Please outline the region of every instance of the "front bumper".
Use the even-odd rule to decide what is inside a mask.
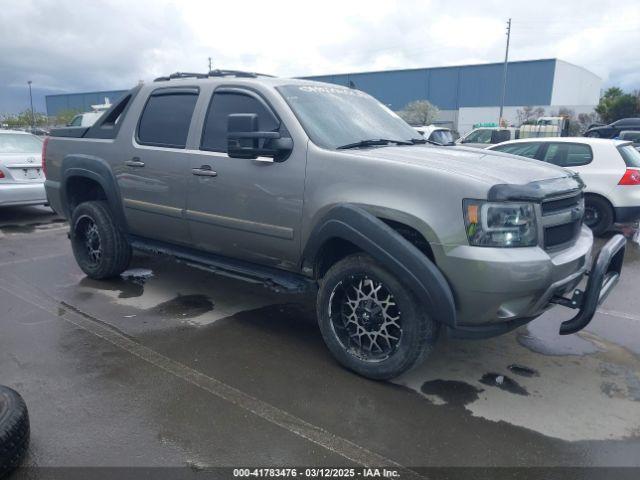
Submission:
[[[579,310],[575,316],[561,324],[559,333],[563,335],[575,333],[588,325],[594,315],[597,308],[607,297],[617,283],[622,269],[626,243],[626,239],[621,235],[616,235],[605,244],[600,251],[588,275],[589,279],[584,291],[576,289],[571,299],[563,297],[554,297],[550,302]]]
[[[47,203],[47,199],[43,182],[38,182],[36,183],[0,183],[0,206],[35,205]]]
[[[585,273],[581,269],[572,275],[551,285],[537,301],[535,309],[543,308],[541,312],[555,304],[574,309],[578,309],[578,313],[570,319],[562,323],[559,331],[561,335],[576,333],[587,326],[593,317],[598,306],[603,303],[618,281],[621,273],[624,258],[626,239],[621,235],[616,235],[603,246],[593,263],[591,270],[587,273],[588,279],[585,290],[574,289]],[[503,334],[529,322],[537,317],[540,313],[529,316],[523,316],[502,322],[467,325],[460,325],[449,329],[450,335],[457,338],[485,338]],[[567,299],[564,295],[568,285],[572,285],[572,297]]]

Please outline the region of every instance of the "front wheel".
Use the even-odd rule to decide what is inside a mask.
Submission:
[[[329,349],[339,362],[347,368],[372,379],[389,379],[397,376],[417,364],[431,351],[437,340],[438,324],[422,312],[412,293],[389,272],[371,257],[363,254],[349,256],[333,265],[321,281],[317,301],[317,313],[320,330]]]
[[[105,201],[88,201],[80,204],[73,212],[70,228],[70,236],[73,253],[78,264],[85,274],[91,278],[99,280],[117,276],[128,267],[131,257],[131,248],[125,236],[118,228]]]

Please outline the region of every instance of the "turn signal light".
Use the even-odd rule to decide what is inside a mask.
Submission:
[[[628,168],[623,176],[620,180],[618,184],[621,185],[640,185],[640,170],[632,169]]]
[[[4,173],[0,170],[0,179],[2,178],[6,178],[5,177]]]

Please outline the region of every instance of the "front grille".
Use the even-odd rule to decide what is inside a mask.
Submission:
[[[576,238],[580,231],[582,221],[578,220],[573,222],[545,228],[544,231],[544,243],[546,248],[549,248],[570,242]]]
[[[576,240],[580,233],[584,211],[584,203],[582,191],[578,194],[571,195],[567,197],[553,199],[543,202],[541,207],[542,215],[542,223],[544,247],[546,249],[567,245]]]
[[[574,208],[578,206],[583,197],[583,193],[566,198],[556,200],[552,200],[542,203],[542,215],[549,215],[557,212]]]

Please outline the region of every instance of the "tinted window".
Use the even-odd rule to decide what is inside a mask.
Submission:
[[[82,119],[82,115],[76,115],[72,120],[69,125],[72,126],[81,126]]]
[[[452,133],[448,130],[434,130],[429,137],[429,140],[434,141],[441,144],[446,145],[452,144],[454,142]]]
[[[261,131],[277,131],[279,127],[279,122],[261,101],[249,95],[239,93],[221,92],[213,95],[207,116],[205,122],[201,144],[201,149],[205,150],[221,152],[227,152],[227,131],[228,115],[233,114],[253,113],[258,115],[258,129]]]
[[[579,166],[588,164],[592,161],[593,157],[591,149],[588,145],[583,144],[563,143],[550,143],[543,159],[545,161],[559,166],[566,167]]]
[[[491,149],[498,151],[531,158],[534,158],[537,153],[539,148],[539,144],[535,143],[517,143],[515,144],[511,144],[498,146]]]
[[[491,142],[492,130],[490,129],[480,129],[470,133],[464,140],[463,143],[484,143],[488,144]]]
[[[170,93],[168,89],[166,92],[156,91],[150,96],[140,119],[138,130],[138,140],[140,144],[177,148],[185,147],[190,124],[197,98],[196,90]]]
[[[626,145],[618,148],[619,151],[624,160],[627,167],[636,168],[640,168],[640,151],[636,150],[632,145]]]

